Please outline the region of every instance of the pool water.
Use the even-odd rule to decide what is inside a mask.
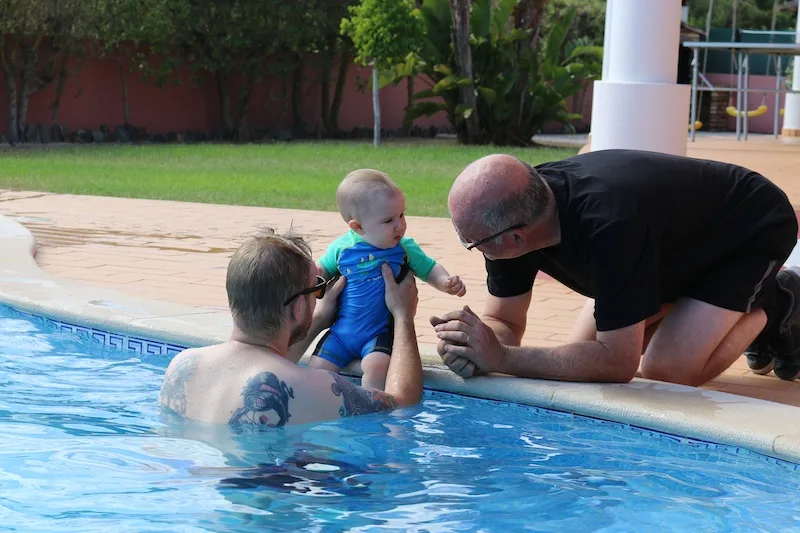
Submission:
[[[288,430],[216,427],[179,421],[158,409],[158,392],[167,361],[165,356],[145,356],[111,350],[79,337],[53,332],[0,306],[0,531],[45,532],[349,531],[692,531],[800,531],[800,467],[739,449],[691,441],[616,424],[517,405],[427,391],[423,404],[386,415],[372,415]]]

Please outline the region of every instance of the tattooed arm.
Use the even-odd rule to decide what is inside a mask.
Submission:
[[[282,372],[280,377],[273,372],[263,371],[250,378],[242,388],[241,397],[229,420],[229,424],[253,424],[277,427],[379,412],[396,408],[398,404],[392,396],[382,391],[360,387],[351,382],[347,377],[322,370],[300,368]],[[287,381],[282,380],[283,376],[287,377]]]
[[[187,403],[187,383],[193,374],[196,367],[196,359],[192,357],[190,351],[185,351],[174,357],[165,374],[160,393],[160,403],[178,414],[185,416]]]

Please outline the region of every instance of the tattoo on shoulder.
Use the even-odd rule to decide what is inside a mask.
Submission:
[[[329,372],[334,381],[332,384],[332,391],[334,395],[343,397],[343,406],[339,409],[340,416],[345,417],[372,413],[389,410],[396,408],[397,404],[394,398],[389,394],[383,391],[360,387],[351,382],[347,377],[333,372]]]
[[[249,380],[242,390],[243,406],[234,412],[229,422],[231,424],[255,424],[273,427],[282,427],[287,423],[291,415],[289,411],[289,400],[294,398],[293,389],[288,386],[274,374],[270,372],[261,372]]]
[[[187,383],[194,371],[197,363],[195,358],[189,356],[185,356],[177,361],[175,365],[165,377],[160,393],[160,402],[173,411],[181,415],[186,415],[187,397]]]

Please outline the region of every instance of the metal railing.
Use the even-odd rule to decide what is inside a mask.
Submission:
[[[773,134],[776,139],[779,134],[778,130],[779,118],[780,94],[798,94],[800,91],[782,88],[781,60],[782,56],[800,56],[800,43],[753,43],[731,42],[690,42],[683,42],[683,46],[693,50],[691,96],[690,139],[694,143],[696,130],[695,125],[697,118],[697,94],[702,91],[715,92],[736,92],[737,97],[736,130],[737,141],[742,139],[747,140],[748,136],[748,124],[749,94],[753,92],[765,94],[775,94],[775,100]],[[727,50],[737,55],[737,87],[715,87],[699,70],[699,53],[701,49]],[[749,56],[754,53],[772,55],[776,56],[777,73],[775,89],[753,89],[749,88],[750,68]],[[698,86],[698,77],[702,80],[703,86]]]

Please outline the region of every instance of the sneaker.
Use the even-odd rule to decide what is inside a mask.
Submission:
[[[773,369],[775,365],[775,359],[769,355],[762,355],[757,352],[751,351],[751,347],[744,354],[746,357],[748,366],[753,373],[760,375],[765,375],[770,373]]]
[[[774,366],[774,353],[770,346],[765,334],[762,332],[743,353],[746,357],[748,366],[753,373],[761,375],[765,375],[772,371]]]
[[[794,367],[800,366],[800,267],[792,266],[779,272],[776,277],[777,288],[787,294],[789,301],[789,306],[778,327],[777,331],[770,340],[769,345],[774,351],[775,365],[775,373],[782,379],[792,380],[798,377]]]
[[[800,363],[790,363],[780,360],[774,360],[774,372],[780,379],[788,381],[793,381],[800,378]]]

